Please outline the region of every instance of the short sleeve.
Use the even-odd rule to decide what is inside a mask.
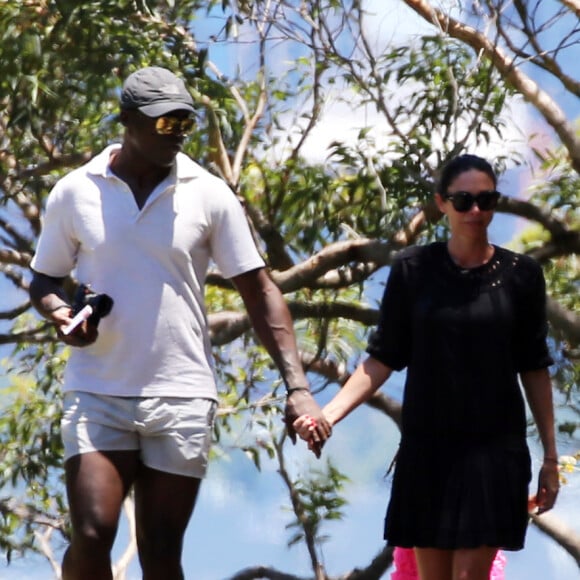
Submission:
[[[408,278],[405,274],[405,261],[397,258],[392,265],[380,308],[379,320],[376,328],[370,337],[367,352],[374,358],[395,370],[400,370],[407,366],[410,358],[411,334],[410,291]]]
[[[535,262],[530,259],[526,264],[526,270],[519,280],[520,288],[520,295],[517,302],[518,312],[515,347],[516,353],[515,365],[518,373],[545,368],[554,363],[549,353],[547,342],[548,325],[546,311],[546,286],[542,268]]]
[[[55,186],[48,196],[42,229],[34,256],[31,262],[31,268],[37,272],[54,277],[64,277],[70,274],[75,266],[78,249],[78,243],[75,237],[70,210],[71,203],[67,203],[67,190],[60,181]]]
[[[247,219],[240,202],[226,184],[220,181],[216,197],[213,201],[214,205],[212,216],[210,241],[211,247],[211,256],[225,278],[230,278],[264,266],[265,264],[257,249],[252,236]]]

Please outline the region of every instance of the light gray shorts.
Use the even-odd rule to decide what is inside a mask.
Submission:
[[[206,473],[217,404],[213,400],[200,398],[156,397],[116,397],[76,391],[64,394],[64,410],[61,429],[65,452],[65,460],[76,455],[96,451],[139,450],[144,465],[164,472],[202,479]]]

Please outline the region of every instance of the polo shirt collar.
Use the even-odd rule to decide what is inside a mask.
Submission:
[[[201,176],[204,170],[200,165],[196,163],[186,155],[182,153],[178,153],[176,157],[176,162],[173,167],[171,174],[176,181],[187,181]],[[110,159],[111,153],[121,148],[121,144],[114,144],[105,148],[104,150],[89,161],[86,167],[87,173],[100,176],[107,178],[113,177],[114,175],[110,168]]]

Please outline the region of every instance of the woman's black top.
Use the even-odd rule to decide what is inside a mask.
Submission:
[[[403,406],[402,433],[384,535],[390,544],[406,547],[465,548],[487,545],[513,549],[522,548],[527,524],[528,485],[531,476],[529,455],[526,443],[526,418],[524,401],[518,379],[518,373],[545,368],[552,363],[546,344],[545,283],[541,267],[531,258],[496,246],[491,260],[483,266],[465,270],[454,264],[443,242],[406,250],[394,261],[383,298],[378,326],[370,339],[367,351],[373,357],[396,370],[407,369]]]

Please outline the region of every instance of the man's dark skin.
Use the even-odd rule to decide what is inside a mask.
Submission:
[[[114,542],[123,501],[130,489],[134,487],[138,551],[144,580],[179,580],[183,578],[181,559],[183,537],[195,505],[200,483],[200,479],[162,472],[145,466],[140,462],[138,450],[87,453],[71,457],[65,462],[66,484],[73,529],[72,541],[64,556],[62,572],[64,580],[112,580],[110,553]],[[279,289],[270,278],[265,269],[261,268],[237,276],[232,279],[243,300],[254,329],[279,369],[289,391],[285,411],[285,419],[289,435],[294,442],[297,437],[292,424],[300,415],[308,415],[315,419],[317,426],[313,433],[313,443],[319,453],[331,430],[311,394],[299,357],[290,313]],[[155,120],[135,111],[121,111],[120,119],[125,128],[122,148],[111,158],[111,170],[131,187],[137,206],[141,209],[152,191],[169,173],[183,142],[182,135],[158,135],[154,130]],[[85,322],[69,335],[64,335],[61,330],[71,321],[72,315],[63,286],[64,280],[34,273],[30,288],[31,299],[36,309],[55,324],[59,337],[68,345],[80,347],[93,343],[98,337],[98,329]],[[190,113],[177,109],[169,115],[184,119]]]

